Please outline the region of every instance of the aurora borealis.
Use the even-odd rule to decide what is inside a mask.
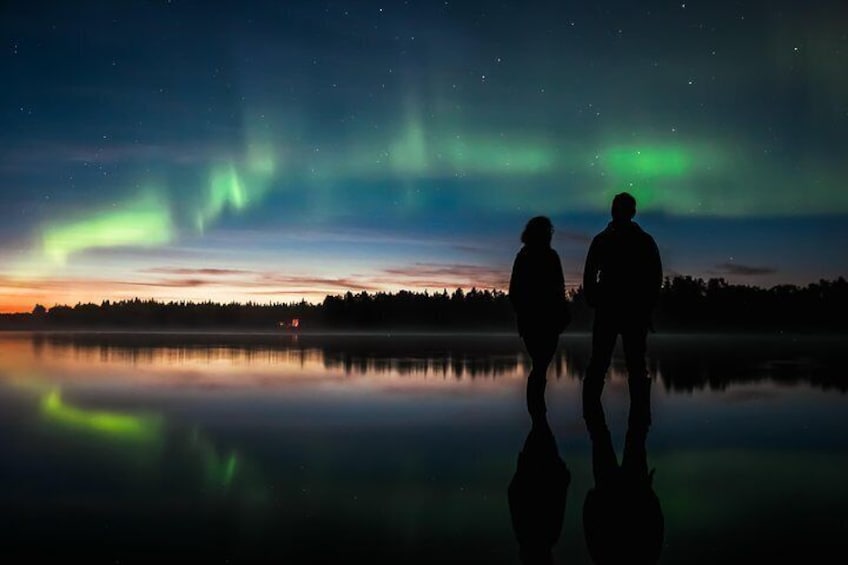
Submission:
[[[43,396],[41,403],[41,412],[47,419],[67,427],[91,432],[118,439],[135,442],[153,442],[161,432],[162,421],[155,416],[125,414],[102,411],[85,410],[63,403],[59,389],[54,389]]]
[[[524,222],[534,214],[551,215],[569,286],[578,282],[589,239],[606,224],[610,196],[627,189],[640,201],[637,220],[656,237],[667,271],[762,285],[808,282],[847,274],[843,248],[848,239],[848,57],[847,6],[839,2],[550,2],[215,2],[174,2],[5,2],[1,8],[0,156],[0,311],[29,311],[33,306],[127,298],[259,301],[319,300],[331,292],[470,287],[503,288]]]

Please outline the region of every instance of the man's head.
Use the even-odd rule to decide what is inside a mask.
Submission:
[[[611,214],[614,221],[620,222],[624,222],[632,220],[636,213],[636,200],[632,195],[626,192],[623,192],[616,195],[612,201]]]

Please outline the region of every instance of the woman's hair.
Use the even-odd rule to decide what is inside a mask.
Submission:
[[[537,216],[528,221],[522,233],[521,238],[522,243],[526,245],[537,246],[549,246],[553,235],[553,226],[549,218],[545,216]]]

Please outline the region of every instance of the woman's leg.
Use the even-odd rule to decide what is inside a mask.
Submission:
[[[525,345],[531,358],[532,366],[527,382],[527,405],[528,411],[534,420],[540,417],[544,417],[546,413],[545,394],[547,370],[555,354],[559,337],[557,333],[552,335],[544,335],[526,336]]]

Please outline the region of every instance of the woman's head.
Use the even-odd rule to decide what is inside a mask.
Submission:
[[[549,218],[544,216],[537,216],[528,221],[521,236],[521,240],[523,244],[531,246],[550,246],[553,233],[553,226]]]

